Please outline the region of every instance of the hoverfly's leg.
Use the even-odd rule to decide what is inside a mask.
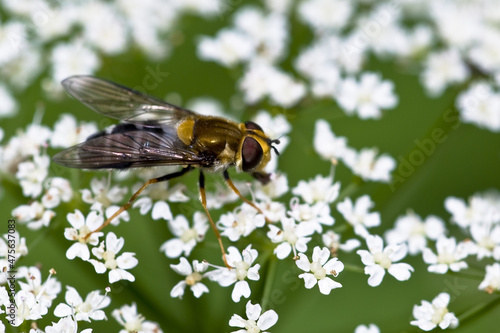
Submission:
[[[267,223],[271,223],[271,221],[267,219],[267,218],[261,209],[254,204],[254,203],[243,196],[240,192],[235,186],[231,180],[229,176],[227,169],[223,171],[224,178],[229,187],[238,195],[240,199],[254,208],[261,214],[265,217]]]
[[[229,269],[233,268],[228,264],[225,251],[220,234],[220,233],[215,224],[211,216],[207,207],[206,195],[205,190],[205,178],[203,173],[200,169],[199,182],[199,188],[201,200],[202,205],[207,215],[210,222],[212,228],[215,234],[220,246],[222,254],[222,256],[225,266]]]
[[[88,234],[85,238],[86,239],[92,234],[100,231],[104,228],[115,218],[124,211],[130,208],[132,204],[137,198],[145,188],[152,184],[169,180],[181,176],[191,170],[193,168],[190,166],[188,166],[177,172],[159,177],[150,179],[130,198],[128,202],[117,210],[110,218],[106,219],[100,227]]]

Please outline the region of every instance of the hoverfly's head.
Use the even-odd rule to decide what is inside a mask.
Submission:
[[[273,144],[278,144],[281,142],[277,139],[271,140],[264,132],[259,125],[248,120],[247,122],[240,124],[240,128],[244,134],[240,144],[239,150],[237,154],[237,168],[245,172],[258,172],[264,169],[264,168],[270,160],[271,156],[271,148],[279,156],[279,152]]]

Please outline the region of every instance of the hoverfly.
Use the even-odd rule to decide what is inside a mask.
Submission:
[[[242,196],[231,180],[227,169],[231,166],[235,166],[237,170],[249,173],[260,182],[265,183],[269,182],[269,175],[263,171],[271,157],[271,149],[279,154],[273,144],[280,144],[278,139],[271,140],[257,123],[248,121],[238,124],[225,118],[200,115],[194,112],[168,103],[109,81],[91,76],[73,76],[64,80],[62,84],[68,93],[93,110],[103,115],[120,120],[119,124],[90,136],[86,141],[57,153],[53,158],[55,162],[67,167],[85,169],[122,169],[171,165],[183,166],[181,170],[170,174],[148,180],[118,211],[105,221],[95,232],[100,231],[122,212],[127,210],[144,189],[152,184],[169,180],[180,176],[196,168],[199,169],[199,187],[201,202],[219,243],[223,256],[224,263],[228,266],[221,237],[209,213],[206,202],[204,171],[211,172],[222,172],[227,185],[244,201],[262,213],[260,209],[249,200]]]

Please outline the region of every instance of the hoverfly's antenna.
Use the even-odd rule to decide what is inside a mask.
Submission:
[[[276,154],[278,156],[280,155],[279,151],[277,149],[273,144],[280,144],[280,140],[278,139],[272,139],[274,140],[269,140],[269,144],[270,146]]]

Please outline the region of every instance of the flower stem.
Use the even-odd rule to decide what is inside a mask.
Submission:
[[[470,308],[457,317],[458,318],[460,323],[476,318],[476,319],[487,311],[494,308],[499,302],[500,304],[500,297],[497,297],[492,300],[491,301],[478,304],[475,306]]]
[[[273,256],[269,256],[269,261],[267,273],[265,280],[265,283],[263,292],[261,300],[261,307],[262,305],[264,311],[266,310],[267,304],[270,299],[270,295],[272,291],[276,274],[277,259]]]

